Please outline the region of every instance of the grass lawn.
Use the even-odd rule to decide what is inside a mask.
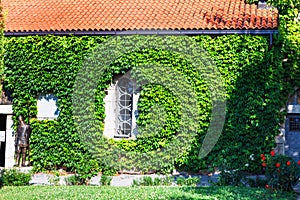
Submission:
[[[39,200],[62,199],[99,199],[116,200],[123,199],[134,200],[151,199],[156,200],[161,199],[188,200],[197,199],[236,200],[249,199],[253,200],[258,199],[286,199],[291,200],[297,197],[290,193],[280,193],[275,194],[265,189],[238,187],[164,187],[153,186],[135,187],[121,187],[101,186],[103,187],[95,186],[33,186],[11,187],[6,186],[0,189],[0,199],[4,200],[35,199]]]

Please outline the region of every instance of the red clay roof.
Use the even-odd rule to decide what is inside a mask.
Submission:
[[[278,25],[278,10],[257,9],[257,5],[244,4],[244,0],[141,0],[2,0],[3,7],[7,14],[5,32],[12,32],[43,31],[81,31],[90,30],[94,31],[109,30],[190,30],[218,29],[219,30],[233,29],[237,30],[246,29],[276,29]]]

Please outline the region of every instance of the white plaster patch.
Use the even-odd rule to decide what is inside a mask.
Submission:
[[[58,98],[56,97],[52,94],[48,94],[44,95],[40,95],[38,98],[37,103],[37,108],[38,112],[37,115],[37,119],[41,120],[46,119],[55,119],[58,117],[59,113],[59,111],[57,105]]]

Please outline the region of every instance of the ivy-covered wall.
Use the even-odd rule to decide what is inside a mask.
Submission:
[[[137,51],[126,55],[114,61],[99,82],[96,103],[95,113],[101,127],[103,127],[104,113],[103,99],[106,89],[115,75],[122,74],[129,70],[142,64],[161,64],[172,67],[186,75],[192,81],[197,81],[191,85],[196,90],[200,116],[198,125],[197,136],[193,139],[191,148],[177,157],[175,163],[162,163],[162,168],[145,167],[141,162],[136,168],[142,170],[169,171],[175,167],[186,170],[193,171],[213,166],[227,165],[231,168],[239,168],[249,163],[249,171],[258,171],[261,153],[269,152],[274,145],[274,137],[278,134],[279,124],[283,119],[284,113],[280,113],[280,109],[285,105],[287,95],[284,84],[283,70],[279,54],[276,45],[269,49],[268,37],[249,35],[235,35],[213,36],[202,35],[192,37],[198,44],[206,50],[215,63],[220,72],[225,83],[227,103],[226,122],[221,136],[213,150],[204,160],[197,157],[210,121],[211,104],[210,95],[204,82],[191,68],[188,63],[174,54],[157,49]],[[105,165],[105,160],[93,158],[85,145],[81,142],[74,123],[72,105],[72,97],[74,84],[77,74],[86,56],[110,37],[106,36],[85,36],[81,37],[71,36],[29,36],[25,37],[5,37],[5,53],[4,60],[6,68],[6,87],[10,89],[14,98],[13,107],[15,114],[15,120],[18,115],[23,115],[33,128],[31,139],[31,162],[37,171],[65,167],[70,171],[87,174],[101,170],[122,170],[116,167],[112,169]],[[140,113],[138,122],[141,127],[147,122],[151,124],[151,109],[153,104],[158,103],[166,110],[166,119],[163,131],[133,140],[106,141],[111,145],[115,145],[127,151],[150,152],[158,148],[166,146],[176,133],[180,117],[180,105],[170,91],[158,85],[148,85],[143,88],[138,105]],[[58,106],[60,113],[57,120],[39,121],[35,119],[37,112],[36,102],[38,94],[54,93],[59,99]],[[253,153],[255,160],[249,160]]]

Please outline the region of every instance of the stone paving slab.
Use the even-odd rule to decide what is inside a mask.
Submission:
[[[153,174],[151,175],[132,175],[120,174],[122,175],[112,177],[111,185],[114,186],[123,186],[127,187],[132,185],[133,181],[133,180],[137,180],[142,178],[146,176],[149,176],[153,178],[153,179],[157,177],[163,178],[167,176]],[[50,174],[38,173],[40,174],[34,174],[30,182],[31,185],[53,185],[53,184],[50,180],[55,177],[54,175]],[[216,175],[212,176],[191,176],[192,177],[201,177],[201,182],[197,185],[200,186],[210,186],[210,182],[216,182],[218,179],[219,175]],[[100,184],[101,176],[96,176],[91,178],[89,185],[100,186]],[[60,176],[59,179],[58,184],[61,185],[66,185],[65,178],[66,178],[73,175],[70,175],[66,176]],[[178,177],[182,177],[187,178],[190,176],[185,176],[177,175],[179,176],[172,176],[173,178],[173,185],[176,185],[175,182]]]
[[[30,185],[51,185],[49,181],[49,177],[50,178],[53,176],[49,174],[34,174],[29,182]]]

